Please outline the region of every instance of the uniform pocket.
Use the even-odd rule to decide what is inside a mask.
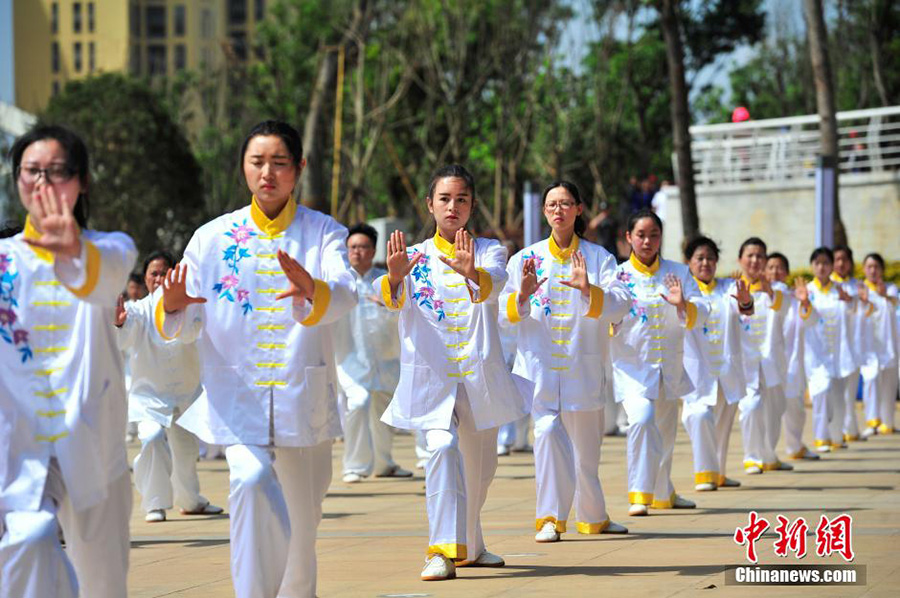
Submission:
[[[328,380],[327,366],[312,366],[304,368],[304,390],[302,395],[305,399],[307,420],[310,427],[315,428],[325,425],[328,419],[329,407],[335,403],[335,398]]]

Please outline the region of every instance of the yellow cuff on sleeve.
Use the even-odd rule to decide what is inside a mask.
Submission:
[[[164,298],[162,296],[157,303],[154,313],[154,322],[157,330],[161,337],[166,340],[172,340],[177,337],[180,332],[180,328],[173,336],[167,336],[164,330],[164,326],[166,314],[164,307]]]
[[[694,326],[697,320],[698,313],[696,305],[688,301],[686,308],[686,329],[691,330]]]
[[[775,311],[780,311],[783,301],[783,292],[776,290],[775,293],[775,297],[772,304],[770,308]]]
[[[518,309],[518,293],[513,293],[508,296],[506,307],[507,317],[509,322],[514,324],[520,322],[521,320]]]
[[[312,299],[312,311],[300,324],[304,326],[313,326],[318,324],[327,311],[330,303],[331,295],[330,287],[323,281],[314,278],[314,291]]]
[[[89,296],[95,288],[99,278],[101,263],[101,256],[99,251],[94,244],[89,241],[82,239],[86,246],[87,259],[86,270],[86,274],[84,284],[78,288],[67,287],[72,294],[79,298],[83,298]]]
[[[599,318],[603,310],[605,293],[602,289],[594,285],[590,285],[590,305],[586,317],[595,319]]]
[[[811,304],[809,307],[804,307],[801,305],[799,312],[800,315],[803,320],[807,320],[810,316],[812,312],[812,308]]]
[[[483,268],[475,268],[479,274],[478,281],[479,291],[477,301],[474,297],[472,292],[470,287],[469,289],[470,295],[474,304],[481,303],[487,300],[487,299],[491,294],[493,287],[492,279],[488,273]]]
[[[394,302],[391,292],[389,277],[387,276],[383,276],[381,284],[381,288],[382,298],[385,305],[389,310],[394,311],[401,309],[405,302],[405,281],[401,281],[398,291],[398,301]]]
[[[868,317],[872,315],[875,311],[876,310],[874,302],[870,302],[867,309],[865,313],[865,317]]]

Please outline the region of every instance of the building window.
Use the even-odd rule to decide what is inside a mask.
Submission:
[[[214,35],[214,27],[212,13],[209,9],[205,8],[201,10],[201,35],[203,39],[211,39]]]
[[[82,46],[81,42],[75,42],[73,45],[73,58],[74,68],[75,72],[82,72]]]
[[[82,30],[82,5],[79,1],[72,4],[73,8],[73,29],[75,33],[80,33]]]
[[[96,61],[95,42],[89,42],[88,47],[88,52],[89,72],[93,73],[96,68]]]
[[[167,60],[166,45],[153,44],[147,46],[148,73],[150,76],[165,75],[167,70]]]
[[[88,14],[88,31],[92,33],[95,31],[95,2],[89,2],[87,6]]]
[[[52,82],[52,95],[55,96],[59,95],[60,91],[60,82],[56,80]]]
[[[247,59],[247,51],[246,34],[241,31],[235,31],[230,34],[232,49],[236,58],[242,61]]]
[[[174,32],[175,36],[184,36],[186,28],[186,13],[184,5],[176,5],[174,8]]]
[[[130,25],[131,35],[135,37],[140,37],[141,33],[141,14],[140,7],[136,4],[130,4]]]
[[[166,6],[149,6],[146,10],[147,38],[166,38]]]
[[[209,69],[213,66],[212,61],[212,50],[208,47],[204,46],[201,51],[201,64],[205,69]]]
[[[51,68],[53,73],[55,74],[60,72],[60,55],[59,46],[58,42],[53,41],[51,45]]]
[[[51,5],[51,33],[55,35],[59,33],[59,6],[58,2],[53,2]]]
[[[130,66],[131,74],[135,76],[141,76],[141,46],[137,44],[131,46],[130,61]]]
[[[228,21],[229,25],[244,25],[247,20],[247,0],[228,0]]]
[[[179,44],[174,47],[174,69],[177,71],[183,71],[186,67],[186,48],[184,44]]]
[[[265,13],[265,0],[255,0],[254,9],[254,16],[256,21],[260,21],[264,19]]]

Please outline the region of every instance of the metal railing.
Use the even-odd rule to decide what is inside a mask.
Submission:
[[[732,123],[694,126],[690,127],[696,184],[709,186],[814,179],[817,156],[821,153],[818,115],[803,116]],[[900,169],[900,105],[881,108],[851,111],[837,113],[841,174],[881,172]],[[673,154],[673,165],[677,165]]]

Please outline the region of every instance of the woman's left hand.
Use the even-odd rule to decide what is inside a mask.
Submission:
[[[667,302],[680,310],[686,309],[686,303],[681,280],[673,274],[667,274],[664,279],[664,283],[668,290],[667,294],[660,293],[660,296]]]
[[[33,199],[37,228],[42,232],[39,239],[24,239],[30,245],[46,250],[58,255],[70,258],[75,258],[79,256],[82,248],[80,228],[73,214],[73,207],[67,206],[58,197],[52,186],[43,184],[38,187]]]
[[[290,284],[289,288],[276,296],[276,300],[279,300],[290,297],[298,297],[302,299],[312,299],[315,289],[315,284],[313,279],[306,269],[301,265],[292,257],[282,250],[278,250],[277,255],[278,260]]]
[[[444,255],[439,256],[440,260],[456,272],[468,279],[476,283],[478,282],[478,273],[475,266],[475,259],[474,238],[469,235],[464,229],[459,229],[456,233],[453,258],[448,258]]]

